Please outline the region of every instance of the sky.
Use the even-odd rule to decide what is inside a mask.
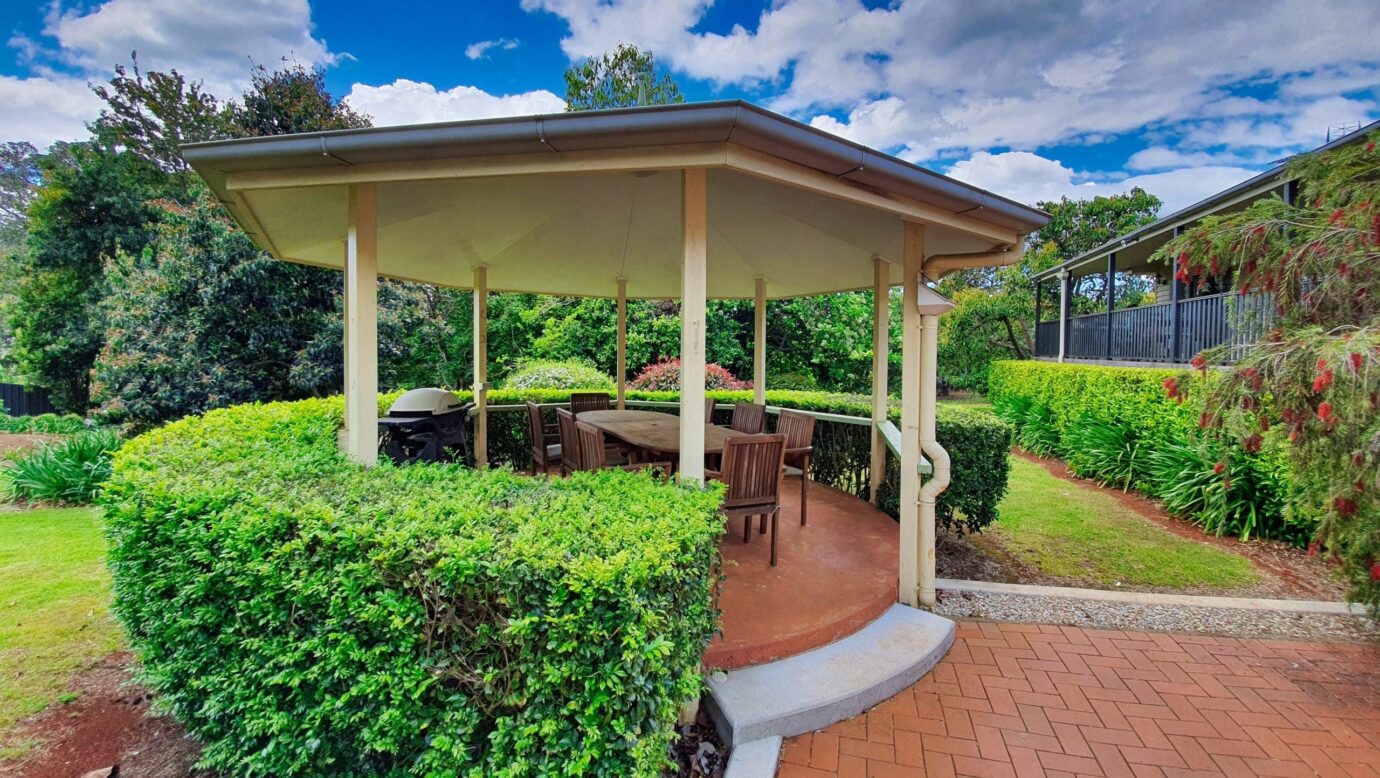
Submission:
[[[1289,155],[1321,145],[1335,128],[1380,119],[1380,3],[1375,0],[795,0],[736,2],[704,0],[542,0],[382,3],[372,0],[56,0],[45,2],[6,1],[0,5],[0,141],[26,140],[42,148],[56,140],[80,139],[101,105],[88,86],[103,81],[136,50],[143,69],[176,69],[224,99],[241,93],[253,62],[272,67],[285,59],[323,68],[329,88],[381,126],[560,111],[566,66],[626,42],[652,50],[692,101],[740,98],[1022,202],[1112,194],[1138,185],[1165,200],[1165,214],[1248,178]]]

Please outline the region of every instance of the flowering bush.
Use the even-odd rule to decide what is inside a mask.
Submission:
[[[520,363],[517,369],[505,379],[503,388],[510,389],[597,389],[606,390],[614,388],[614,380],[609,376],[604,374],[589,364],[576,360],[559,361],[555,360],[532,360]]]
[[[680,387],[680,359],[664,359],[646,366],[629,382],[629,388],[644,391],[678,391]],[[705,367],[705,387],[710,390],[735,390],[751,388],[751,383],[738,380],[729,370],[715,363],[707,363]]]

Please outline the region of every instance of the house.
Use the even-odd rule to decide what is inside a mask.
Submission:
[[[1206,216],[1241,211],[1260,199],[1278,197],[1291,202],[1298,192],[1298,181],[1290,176],[1286,161],[1250,179],[1120,237],[1035,276],[1036,318],[1035,357],[1042,360],[1128,366],[1175,366],[1188,362],[1196,353],[1230,342],[1245,345],[1254,341],[1269,323],[1274,309],[1268,295],[1251,295],[1229,306],[1230,284],[1222,282],[1195,289],[1173,279],[1170,265],[1151,261],[1152,255],[1174,237]],[[1095,287],[1099,311],[1074,310],[1080,284]],[[1360,141],[1380,126],[1378,121],[1320,147],[1320,151]],[[1058,301],[1058,318],[1042,321],[1042,306],[1051,292]],[[1143,294],[1124,294],[1129,286]]]

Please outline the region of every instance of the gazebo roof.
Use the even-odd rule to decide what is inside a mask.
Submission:
[[[981,253],[1018,246],[1024,234],[1045,224],[1047,214],[739,101],[728,101],[221,141],[189,145],[183,154],[260,246],[281,260],[338,268],[343,266],[349,185],[377,184],[380,275],[468,289],[474,266],[486,265],[491,290],[612,297],[618,277],[626,278],[629,297],[677,298],[682,250],[680,169],[705,167],[708,172],[708,295],[715,298],[751,298],[759,276],[773,299],[872,287],[874,256],[900,261],[903,219],[927,223],[926,254]]]

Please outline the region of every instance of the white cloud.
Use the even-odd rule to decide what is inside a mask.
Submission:
[[[564,100],[549,91],[541,90],[510,95],[493,95],[472,86],[459,86],[442,91],[428,83],[399,79],[392,83],[379,86],[355,84],[345,99],[355,110],[369,114],[377,126],[428,123],[558,112],[564,110]]]
[[[207,90],[223,99],[236,96],[249,81],[251,62],[272,68],[287,57],[305,65],[330,65],[342,55],[331,52],[324,41],[315,37],[308,0],[256,0],[240,3],[195,3],[182,0],[108,0],[100,4],[65,10],[55,2],[47,15],[40,39],[15,35],[8,41],[19,61],[31,69],[33,78],[7,80],[0,138],[46,144],[55,139],[72,139],[83,135],[80,120],[93,120],[100,106],[85,84],[109,79],[116,64],[128,64],[130,52],[136,51],[143,70],[177,69],[187,77],[203,81]]]
[[[1161,215],[1166,215],[1256,175],[1256,171],[1240,167],[1217,165],[1181,169],[1152,174],[1110,179],[1079,174],[1061,163],[1029,152],[1018,151],[995,154],[982,151],[952,165],[946,173],[952,177],[1028,204],[1061,198],[1082,199],[1121,193],[1138,186],[1162,199]]]
[[[0,140],[25,140],[41,149],[46,148],[55,141],[76,139],[86,136],[85,123],[97,116],[101,102],[89,89],[84,80],[65,78],[18,78],[0,75],[0,105],[5,107],[0,113]]]
[[[468,45],[465,50],[465,55],[468,59],[475,60],[485,58],[488,51],[492,49],[511,50],[517,48],[520,42],[516,39],[506,38],[480,41]]]

